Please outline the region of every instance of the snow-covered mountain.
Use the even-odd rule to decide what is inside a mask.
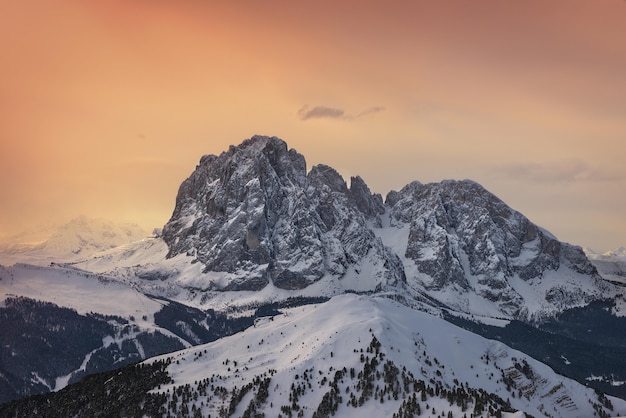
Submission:
[[[85,368],[101,349],[117,348],[106,367],[114,365],[117,358],[146,358],[145,334],[171,338],[187,349],[106,378],[99,387],[114,381],[116,401],[104,394],[94,395],[89,386],[69,387],[45,400],[62,412],[55,400],[82,393],[114,404],[131,392],[136,397],[132,415],[200,414],[246,416],[328,416],[334,410],[344,416],[407,416],[419,406],[426,416],[453,415],[493,416],[498,411],[523,411],[536,416],[588,416],[610,412],[607,398],[555,373],[549,367],[505,345],[511,344],[579,381],[621,396],[626,378],[626,303],[624,288],[602,277],[580,247],[563,243],[473,181],[414,182],[385,196],[373,194],[360,176],[347,183],[333,168],[320,164],[307,171],[305,158],[276,137],[255,136],[219,155],[206,155],[179,189],[173,214],[159,237],[127,241],[101,246],[103,234],[67,234],[80,240],[61,239],[58,247],[77,256],[57,260],[52,266],[17,265],[0,269],[0,319],[14,314],[15,298],[26,297],[74,309],[79,317],[94,312],[118,317],[100,344],[78,353],[62,374],[21,371],[20,380],[59,389],[69,381],[63,377]],[[147,382],[141,393],[128,389],[126,378],[147,372]],[[626,413],[626,403],[613,399],[614,412]],[[157,408],[150,413],[138,411],[141,405]],[[4,344],[7,353],[16,352],[10,341]],[[49,329],[49,337],[57,333],[56,324]],[[252,324],[246,332],[227,336]],[[484,336],[472,334],[451,321]]]
[[[534,224],[476,183],[468,180],[425,184],[415,182],[388,194],[384,203],[379,195],[372,194],[361,177],[352,177],[350,186],[329,166],[317,165],[307,173],[304,157],[277,138],[256,136],[219,155],[204,156],[190,177],[181,184],[172,217],[163,229],[163,244],[123,248],[75,265],[83,269],[129,280],[149,294],[177,295],[178,300],[216,306],[261,303],[294,296],[331,296],[349,291],[394,293],[413,306],[435,305],[465,314],[532,321],[552,316],[566,309],[585,305],[594,300],[617,297],[622,290],[602,279],[581,248],[560,242],[550,233]]]
[[[552,234],[537,226],[478,184],[469,180],[449,181],[431,184],[411,183],[398,192],[393,191],[388,194],[385,204],[388,211],[388,229],[378,229],[379,235],[385,236],[392,231],[403,231],[405,235],[391,234],[392,240],[385,242],[403,258],[406,276],[414,280],[414,287],[425,289],[429,295],[455,310],[467,313],[521,319],[536,319],[571,307],[584,305],[596,299],[615,294],[616,290],[603,281],[580,247],[560,242]]]
[[[23,242],[17,237],[9,238],[0,243],[0,265],[10,265],[18,262],[45,265],[51,262],[67,262],[82,259],[98,252],[143,239],[150,234],[135,223],[117,223],[107,220],[80,216],[63,225],[54,229],[46,239],[37,243]]]
[[[211,341],[239,331],[253,324],[255,315],[242,315],[232,318],[210,309],[200,310],[165,299],[143,294],[130,285],[105,276],[58,265],[51,267],[16,264],[9,267],[0,266],[0,364],[0,403],[30,395],[59,390],[87,375],[117,368],[160,354]]]
[[[626,401],[606,396],[556,373],[543,364],[498,342],[485,339],[428,314],[416,311],[386,298],[342,294],[325,303],[288,309],[258,320],[254,326],[241,333],[209,343],[152,359],[136,367],[104,376],[101,383],[83,384],[46,397],[7,406],[5,416],[18,416],[25,411],[37,416],[95,415],[104,407],[109,415],[144,416],[327,417],[331,416],[352,417],[472,416],[477,417],[507,416],[589,417],[626,414]]]
[[[219,290],[260,290],[270,283],[281,289],[302,289],[328,275],[341,278],[351,267],[372,258],[380,262],[372,267],[368,274],[379,276],[379,284],[394,283],[403,280],[399,259],[387,249],[368,226],[368,222],[377,218],[384,210],[381,196],[372,195],[362,179],[354,179],[351,189],[334,169],[322,165],[314,166],[307,175],[304,157],[277,138],[254,137],[218,156],[205,156],[190,177],[181,185],[172,217],[163,230],[163,237],[169,248],[168,258],[185,253],[205,266],[204,271],[220,273],[220,279],[206,284],[207,288]]]
[[[481,389],[500,398],[507,406],[499,404],[494,396],[494,408],[522,411],[534,416],[590,417],[594,415],[593,403],[598,404],[598,395],[591,389],[558,375],[541,363],[498,342],[490,341],[457,327],[429,314],[413,310],[391,300],[351,295],[338,296],[323,304],[296,308],[258,322],[254,328],[205,346],[200,346],[158,359],[172,358],[167,370],[173,381],[157,389],[155,393],[174,393],[177,387],[189,385],[193,394],[197,382],[207,379],[226,390],[224,397],[216,396],[218,391],[189,403],[188,408],[199,407],[204,399],[203,414],[218,415],[220,408],[234,407],[236,417],[251,407],[269,416],[298,414],[301,409],[304,416],[328,416],[333,408],[338,416],[392,416],[416,394],[422,409],[427,415],[471,413],[476,407],[476,400],[452,404],[444,393],[469,393]],[[254,405],[255,382],[269,379],[267,400]],[[626,414],[626,401],[612,399],[614,412]],[[434,398],[423,400],[419,387],[440,393]],[[250,384],[254,389],[247,395],[236,390]],[[491,416],[486,405],[484,411],[474,416]]]

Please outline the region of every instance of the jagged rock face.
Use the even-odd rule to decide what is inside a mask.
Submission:
[[[373,195],[360,177],[352,177],[350,190],[341,176],[333,168],[323,165],[317,165],[312,168],[308,175],[308,184],[307,193],[323,225],[320,229],[325,232],[321,235],[326,257],[326,268],[333,275],[343,275],[349,267],[356,264],[370,254],[374,260],[383,264],[383,272],[386,283],[395,284],[405,280],[402,264],[397,256],[384,246],[381,240],[377,238],[368,225],[368,220],[376,224],[380,224],[379,214],[385,213],[381,195]]]
[[[539,228],[518,212],[512,209],[477,183],[470,181],[446,181],[424,185],[415,181],[398,192],[392,192],[387,196],[386,204],[389,209],[391,224],[397,226],[409,224],[409,234],[405,257],[414,261],[418,270],[433,279],[424,283],[428,290],[440,290],[451,286],[463,291],[471,288],[487,300],[497,303],[502,311],[514,317],[524,316],[523,299],[508,282],[511,277],[517,276],[526,281],[541,277],[546,270],[557,270],[562,262],[577,272],[597,277],[597,273],[580,248],[560,242],[548,233]]]
[[[382,196],[378,194],[372,194],[368,187],[361,177],[357,176],[351,178],[350,194],[352,195],[354,202],[359,210],[367,216],[374,218],[385,213],[385,208],[382,200]]]
[[[535,314],[583,304],[602,295],[601,277],[580,248],[560,242],[475,182],[448,180],[433,184],[410,183],[399,191],[390,191],[383,206],[381,195],[372,194],[361,177],[353,177],[349,187],[337,171],[325,165],[314,166],[308,174],[304,157],[277,138],[256,136],[218,156],[204,156],[190,177],[181,185],[172,217],[162,231],[169,250],[168,257],[186,254],[204,266],[208,290],[259,290],[271,283],[281,289],[302,289],[327,276],[340,280],[347,278],[339,288],[360,291],[401,288],[402,296],[420,298],[425,294],[447,306],[467,313],[486,305],[490,314],[526,319]],[[573,274],[590,277],[573,285],[562,278]],[[397,242],[399,230],[407,234],[406,242]],[[559,274],[547,281],[545,276],[558,270]],[[533,298],[534,307],[528,308],[528,298]],[[407,283],[406,271],[410,271],[411,283]]]
[[[367,221],[384,211],[381,196],[372,194],[360,178],[354,180],[350,190],[336,171],[326,166],[315,166],[307,176],[305,158],[292,149],[288,150],[286,143],[275,137],[256,136],[218,156],[211,155],[203,157],[195,171],[180,187],[173,216],[163,229],[163,238],[169,246],[168,258],[185,252],[206,266],[205,270],[229,273],[229,278],[220,290],[259,290],[272,281],[275,286],[287,289],[300,289],[318,280],[327,273],[340,276],[351,266],[373,251],[381,259],[397,267],[397,257],[389,253],[367,226]],[[402,271],[393,271],[389,274],[392,279],[402,278]]]

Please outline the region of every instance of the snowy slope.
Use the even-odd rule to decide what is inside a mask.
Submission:
[[[326,274],[316,282],[302,289],[286,289],[277,287],[272,283],[268,283],[263,289],[256,291],[232,290],[216,290],[220,283],[231,281],[232,273],[207,271],[202,264],[194,261],[193,257],[182,254],[167,259],[168,247],[161,238],[150,238],[141,241],[117,247],[94,255],[87,259],[65,265],[81,270],[104,275],[111,279],[125,283],[146,294],[162,296],[199,308],[210,308],[223,311],[255,306],[300,297],[329,297],[347,292],[395,292],[396,287],[386,286],[387,282],[381,271],[379,259],[373,254],[366,254],[360,261],[349,267],[340,279],[331,274]],[[398,285],[399,292],[404,288],[403,283]]]
[[[390,300],[356,295],[342,295],[322,304],[291,309],[239,334],[202,346],[195,347],[157,359],[172,359],[167,371],[174,382],[159,387],[155,392],[167,394],[171,402],[171,394],[182,390],[184,394],[169,404],[171,412],[200,409],[203,415],[218,416],[220,409],[233,411],[233,416],[244,416],[244,411],[251,408],[268,416],[291,416],[318,416],[325,397],[335,399],[337,417],[366,416],[391,417],[415,391],[425,417],[452,411],[453,416],[463,416],[462,406],[432,394],[422,401],[419,380],[437,392],[441,390],[470,392],[471,388],[481,388],[510,404],[512,408],[535,416],[570,417],[589,417],[594,415],[593,404],[600,403],[594,391],[555,373],[546,366],[500,343],[484,339],[428,314],[412,310]],[[626,401],[611,398],[615,413],[626,414]],[[467,413],[474,411],[475,401],[468,401]],[[371,377],[371,393],[367,393],[367,376]],[[264,381],[267,399],[257,399],[262,396]]]
[[[5,316],[10,313],[2,312],[3,326],[15,327],[17,323],[23,324],[26,329],[5,329],[0,366],[0,382],[4,383],[6,370],[13,370],[15,358],[21,361],[33,360],[34,350],[39,350],[39,356],[59,363],[50,365],[28,364],[29,369],[13,371],[9,380],[16,392],[22,395],[40,393],[42,389],[57,390],[64,388],[71,380],[104,369],[117,367],[155,355],[191,345],[188,341],[155,323],[155,313],[161,310],[166,302],[155,300],[119,281],[109,280],[105,277],[69,268],[54,268],[20,264],[9,267],[0,266],[0,311],[7,308],[9,298],[15,301],[22,297],[37,301],[54,303],[57,307],[45,307],[56,315],[63,307],[75,310],[76,314],[62,313],[67,319],[60,321],[61,333],[55,324],[45,317],[34,332],[28,324],[31,318],[41,314],[34,309],[28,312],[28,317],[7,324]],[[75,335],[73,339],[61,341],[77,322],[103,330],[101,335],[89,336],[91,342],[88,347],[82,339],[87,335]],[[34,375],[32,385],[22,379],[25,372]],[[10,393],[0,390],[0,400],[10,398]],[[49,338],[54,342],[41,349],[39,340],[46,342]],[[9,352],[14,359],[3,356]],[[93,345],[94,338],[102,342]],[[72,344],[71,350],[62,344]],[[144,348],[141,342],[152,345]]]
[[[124,317],[135,316],[151,316],[161,308],[162,304],[158,303],[144,294],[121,282],[107,279],[105,276],[92,274],[69,268],[52,268],[22,264],[18,264],[11,267],[0,267],[0,300],[4,300],[8,295],[22,296],[54,303],[58,305],[71,308],[82,314],[95,312],[106,315],[116,315]]]
[[[613,312],[617,315],[622,316],[626,316],[626,287],[626,249],[623,247],[600,254],[588,249],[584,249],[587,255],[597,269],[600,275],[606,280],[621,287],[622,291],[615,299],[615,305]]]

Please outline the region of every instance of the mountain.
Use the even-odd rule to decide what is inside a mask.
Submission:
[[[161,235],[118,245],[43,266],[19,264],[0,269],[0,318],[17,330],[2,341],[1,373],[14,391],[7,399],[54,389],[60,392],[7,405],[6,411],[39,409],[54,417],[45,404],[71,415],[96,416],[103,404],[112,415],[134,415],[199,414],[250,416],[324,416],[341,410],[342,415],[408,416],[419,406],[433,415],[466,413],[519,415],[578,416],[624,412],[624,402],[586,389],[586,385],[626,399],[626,328],[624,288],[602,277],[580,247],[561,242],[472,180],[412,183],[383,197],[372,192],[361,177],[351,177],[349,185],[333,168],[319,164],[308,170],[303,156],[276,137],[256,136],[218,155],[205,155],[178,191],[174,210]],[[79,331],[62,333],[58,323],[42,321],[46,316],[71,318],[72,330],[99,329],[101,339],[85,345],[50,371],[36,361],[37,355],[55,350],[28,350],[32,342],[57,341],[52,348],[72,343]],[[113,374],[98,375],[74,386],[65,378],[117,367],[153,356],[145,348],[147,335],[160,339],[159,351],[181,350]],[[92,412],[64,410],[69,398],[81,398]],[[22,363],[36,366],[14,370],[11,353],[22,356]],[[27,321],[16,321],[29,305],[36,314]],[[87,367],[94,358],[100,367]]]
[[[173,296],[201,304],[241,305],[245,303],[261,303],[294,296],[331,296],[349,291],[362,292],[387,292],[403,298],[412,307],[436,306],[464,314],[531,321],[552,317],[563,310],[586,305],[594,300],[616,297],[622,291],[603,279],[579,247],[560,242],[550,233],[534,224],[478,184],[469,180],[424,184],[413,182],[398,191],[389,192],[383,204],[381,195],[372,194],[361,177],[352,177],[349,187],[338,173],[328,166],[316,165],[307,173],[305,159],[279,138],[256,136],[219,155],[204,156],[192,174],[180,186],[173,215],[163,229],[163,247],[150,246],[149,255],[138,248],[108,254],[103,258],[86,260],[76,266],[90,271],[124,277],[147,293]],[[143,261],[138,259],[137,252],[145,254]]]
[[[231,317],[211,309],[199,309],[139,292],[129,285],[99,274],[94,274],[69,267],[46,267],[18,264],[9,267],[0,266],[0,327],[3,331],[0,335],[0,403],[30,395],[60,390],[90,374],[116,369],[157,355],[212,341],[240,331],[252,325],[256,317],[265,315],[264,310]]]
[[[351,295],[336,296],[326,303],[283,310],[241,333],[210,343],[152,359],[136,367],[93,379],[51,395],[8,405],[0,416],[21,416],[23,412],[37,416],[98,416],[104,414],[120,416],[214,416],[261,417],[398,416],[509,416],[591,417],[626,413],[626,401],[605,396],[562,376],[535,360],[498,342],[487,340],[424,312],[419,312],[385,298]]]
[[[368,222],[377,219],[384,211],[381,196],[372,194],[360,178],[353,179],[350,189],[335,169],[322,165],[314,166],[307,175],[304,157],[277,138],[254,137],[218,156],[204,156],[191,176],[181,185],[172,217],[163,230],[163,238],[169,247],[168,258],[185,253],[205,266],[204,270],[223,273],[219,282],[211,282],[210,290],[260,290],[270,283],[281,289],[302,289],[328,275],[339,277],[345,275],[349,267],[373,258],[381,264],[369,273],[379,277],[378,285],[404,280],[398,257],[386,249],[368,226]]]
[[[600,254],[596,253],[591,250],[587,249],[586,254],[602,276],[607,280],[622,286],[626,285],[626,248],[622,247]]]
[[[80,216],[59,228],[59,230],[42,245],[42,249],[51,253],[64,254],[89,255],[124,244],[143,239],[149,235],[144,229],[135,224],[129,223],[116,223],[101,219],[91,219],[84,216]]]
[[[616,291],[603,281],[580,247],[560,242],[551,234],[532,223],[474,181],[446,181],[424,185],[418,182],[411,183],[398,192],[391,191],[386,197],[390,229],[404,231],[400,242],[389,241],[388,245],[395,247],[397,253],[403,257],[406,274],[417,282],[415,286],[426,290],[430,296],[461,312],[526,320],[541,317],[570,307],[583,305]],[[389,233],[381,230],[381,236]]]
[[[19,236],[6,239],[0,244],[0,264],[9,265],[18,262],[27,262],[37,264],[48,264],[52,261],[57,262],[66,262],[78,260],[92,255],[98,252],[140,240],[150,235],[147,231],[135,224],[129,223],[117,223],[102,219],[89,218],[85,216],[80,216],[53,230],[47,238],[37,243],[22,242]]]
[[[622,247],[620,247],[614,250],[611,250],[603,254],[604,256],[622,258],[622,259],[626,258],[626,248]]]

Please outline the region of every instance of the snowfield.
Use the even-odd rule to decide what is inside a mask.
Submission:
[[[28,297],[33,299],[55,303],[60,306],[72,308],[81,314],[95,312],[107,315],[116,315],[124,317],[137,316],[135,317],[151,316],[160,309],[162,305],[126,284],[116,280],[112,280],[104,276],[62,267],[52,268],[20,264],[7,268],[0,268],[0,299],[4,300],[11,295]]]
[[[248,385],[256,387],[254,382],[269,378],[267,399],[256,410],[268,416],[284,416],[287,409],[293,410],[294,385],[299,386],[297,403],[303,417],[311,417],[331,389],[330,381],[335,383],[343,399],[337,406],[337,417],[391,417],[415,391],[399,389],[397,396],[387,392],[380,401],[378,393],[385,385],[384,372],[374,379],[375,394],[357,407],[347,404],[352,395],[358,399],[363,393],[358,377],[350,377],[352,368],[357,376],[373,358],[379,359],[378,366],[393,364],[404,373],[433,386],[436,380],[448,391],[463,388],[481,388],[509,402],[512,408],[535,416],[572,417],[589,417],[594,415],[593,403],[599,402],[593,390],[553,372],[549,367],[500,343],[482,338],[429,314],[413,310],[388,299],[354,295],[340,295],[325,303],[290,309],[243,332],[206,345],[198,346],[147,361],[172,359],[168,371],[174,382],[160,387],[157,392],[169,394],[186,385],[203,393],[188,403],[187,408],[216,416],[222,408],[228,409],[239,390]],[[420,402],[424,416],[438,416],[450,412],[457,417],[465,413],[460,406],[435,396]],[[233,416],[241,416],[252,401],[253,394],[238,401]],[[610,398],[615,413],[626,414],[626,401]],[[203,392],[202,382],[214,389]],[[466,410],[471,412],[473,405],[468,405]]]

